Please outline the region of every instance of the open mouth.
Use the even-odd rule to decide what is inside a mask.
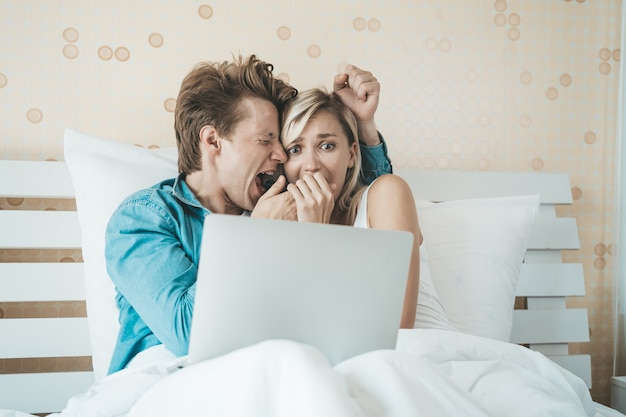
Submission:
[[[266,172],[263,172],[257,175],[256,179],[256,183],[257,187],[262,195],[270,188],[277,179],[274,171],[270,171]]]

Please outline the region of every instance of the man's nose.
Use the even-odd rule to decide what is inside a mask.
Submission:
[[[279,141],[272,151],[270,158],[275,160],[279,163],[284,164],[287,160],[287,156],[285,151],[280,142]]]

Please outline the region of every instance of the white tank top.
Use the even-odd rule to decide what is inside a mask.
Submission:
[[[419,328],[436,329],[455,330],[448,320],[447,315],[436,291],[428,264],[428,256],[424,240],[419,248],[420,252],[420,270],[419,289],[415,323],[414,327]],[[369,228],[367,212],[367,199],[369,187],[363,193],[358,208],[353,227]]]

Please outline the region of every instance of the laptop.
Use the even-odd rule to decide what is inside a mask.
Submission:
[[[192,364],[270,339],[287,339],[314,346],[324,354],[332,365],[359,354],[378,349],[394,349],[399,327],[413,239],[413,235],[407,232],[364,229],[346,226],[251,218],[246,216],[212,214],[205,217],[187,364]]]

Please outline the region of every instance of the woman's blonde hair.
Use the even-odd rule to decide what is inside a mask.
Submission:
[[[318,88],[301,91],[286,107],[283,117],[283,124],[281,132],[281,140],[284,147],[300,137],[308,121],[316,114],[321,111],[327,111],[338,120],[348,140],[348,145],[357,144],[355,154],[355,162],[353,167],[347,169],[344,185],[335,202],[335,209],[339,209],[346,214],[347,224],[351,225],[354,221],[361,196],[366,187],[361,181],[361,157],[356,118],[348,107],[344,105],[337,95]]]

